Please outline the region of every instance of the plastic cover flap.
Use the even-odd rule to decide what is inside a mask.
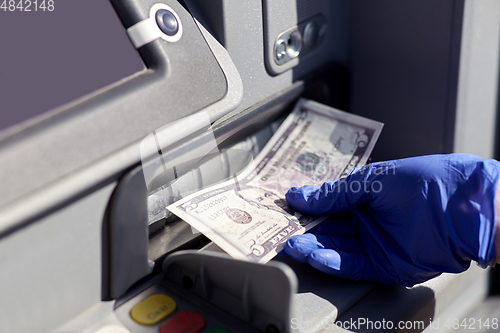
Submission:
[[[297,291],[298,284],[296,274],[286,265],[279,262],[270,262],[266,265],[238,260],[232,258],[224,254],[188,250],[174,253],[167,257],[163,264],[163,271],[167,279],[184,287],[234,316],[249,323],[260,331],[264,331],[270,327],[275,326],[279,332],[289,332],[293,296]]]

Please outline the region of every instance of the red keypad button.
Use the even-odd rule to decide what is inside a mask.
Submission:
[[[179,313],[165,323],[160,327],[160,333],[195,333],[199,332],[203,329],[205,325],[205,321],[203,317],[195,312],[189,311],[185,311]]]

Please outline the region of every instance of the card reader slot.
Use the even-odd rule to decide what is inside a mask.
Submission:
[[[148,193],[148,213],[149,243],[149,260],[153,261],[167,254],[177,250],[192,248],[200,248],[206,245],[209,240],[167,210],[168,205],[198,190],[226,180],[237,174],[252,162],[255,157],[265,145],[284,119],[280,118],[258,132],[227,148],[223,149],[205,162],[183,174],[169,183]]]
[[[281,121],[279,120],[269,126],[226,149],[224,149],[215,154],[202,164],[190,170],[179,177],[175,177],[176,172],[178,172],[176,167],[172,168],[171,172],[174,176],[172,181],[148,193],[148,223],[150,236],[164,226],[164,224],[177,220],[176,216],[171,214],[166,208],[170,204],[192,193],[204,188],[233,177],[250,164],[270,138]]]

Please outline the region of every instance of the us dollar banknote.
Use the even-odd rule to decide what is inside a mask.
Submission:
[[[381,131],[383,124],[372,120],[334,109],[310,100],[301,99],[273,136],[252,163],[236,176],[224,182],[199,191],[184,198],[166,208],[201,232],[234,258],[263,263],[267,262],[283,249],[284,243],[290,236],[301,234],[323,221],[327,217],[312,217],[295,212],[287,205],[285,194],[292,187],[307,185],[319,185],[325,182],[346,176],[353,167],[365,164]]]

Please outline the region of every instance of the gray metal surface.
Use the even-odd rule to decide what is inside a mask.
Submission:
[[[108,217],[102,227],[107,229],[103,234],[103,245],[109,252],[109,267],[102,267],[107,270],[103,275],[103,285],[110,283],[104,287],[110,295],[102,295],[107,299],[115,299],[122,295],[136,282],[151,272],[148,262],[148,239],[147,216],[147,191],[143,173],[141,168],[136,168],[123,178],[113,194],[109,207]]]
[[[264,61],[265,57],[264,46],[263,11],[262,0],[239,1],[227,0],[213,1],[217,5],[211,10],[205,10],[202,14],[207,17],[207,22],[212,25],[210,30],[215,31],[222,45],[226,48],[238,71],[243,82],[244,92],[242,103],[232,112],[222,119],[228,118],[237,114],[288,87],[294,82],[319,69],[329,62],[348,63],[348,16],[349,0],[329,0],[329,12],[324,14],[328,16],[328,33],[330,38],[323,52],[313,59],[300,64],[292,69],[276,76],[272,76],[267,72]],[[205,1],[199,0],[200,3]]]
[[[291,60],[285,64],[279,65],[275,62],[274,47],[276,38],[283,32],[298,25],[298,24],[311,19],[315,16],[321,14],[326,14],[328,24],[333,20],[332,15],[337,14],[332,10],[330,10],[331,5],[335,5],[335,1],[307,0],[262,0],[264,36],[264,57],[267,70],[273,75],[280,74],[315,56],[317,57],[319,53],[327,53],[331,51],[330,43],[323,43],[316,49],[305,57],[300,55],[296,58]],[[331,41],[331,32],[328,28],[324,38]],[[336,25],[335,21],[330,23]]]
[[[298,331],[305,332],[310,331],[314,331],[314,324],[325,324],[334,322],[337,318],[345,314],[348,310],[365,297],[376,287],[376,284],[361,281],[357,282],[346,279],[342,279],[325,274],[307,264],[300,263],[294,260],[290,257],[276,257],[271,262],[279,262],[287,265],[296,273],[299,283],[299,287],[295,296],[294,313],[293,319]],[[211,242],[200,251],[207,251],[225,253],[222,249],[212,242]],[[315,316],[308,313],[311,307],[315,307],[323,310]]]
[[[212,304],[260,331],[268,331],[270,326],[276,327],[279,332],[290,332],[289,322],[291,318],[292,300],[298,286],[298,281],[293,271],[287,266],[278,262],[274,262],[267,265],[232,259],[228,255],[210,252],[183,251],[171,255],[163,262],[163,271],[167,279],[179,285],[186,287],[185,279],[191,281],[189,288],[190,292],[208,301]]]
[[[457,80],[460,45],[463,1],[404,0],[400,1],[384,0],[377,1],[361,0],[351,2],[350,26],[351,38],[350,56],[351,84],[350,112],[381,121],[386,125],[372,154],[373,160],[383,160],[435,153],[447,153],[453,151],[453,137],[455,105],[457,96]]]
[[[331,276],[321,272],[307,264],[300,263],[295,261],[290,257],[279,257],[272,260],[284,263],[291,267],[297,275],[299,282],[298,293],[305,293],[310,292],[334,306],[337,312],[336,316],[330,319],[334,320],[346,313],[349,309],[364,298],[376,285],[372,283],[362,281],[358,282],[347,279],[343,279]]]
[[[459,274],[445,274],[421,284],[408,288],[401,286],[386,287],[380,286],[372,291],[360,302],[356,304],[336,320],[343,322],[357,322],[361,318],[375,322],[389,321],[393,322],[393,331],[387,328],[375,330],[382,332],[421,332],[434,320],[438,318],[449,308],[455,306],[454,301],[458,301],[469,309],[475,305],[473,298],[460,299],[461,295],[467,292],[470,286],[479,280],[485,281],[486,271],[474,265],[467,272]],[[358,326],[356,332],[373,332],[374,328],[364,324],[363,328]],[[485,296],[485,290],[476,288],[474,296],[480,298]],[[402,327],[398,327],[402,321]]]
[[[176,101],[183,105],[178,110],[162,88],[154,89],[138,76],[137,81],[125,90],[130,93],[135,84],[145,84],[149,88],[149,92],[144,88],[139,88],[128,96],[114,102],[120,115],[104,117],[101,112],[113,107],[106,103],[99,106],[92,103],[93,112],[88,117],[89,131],[98,131],[93,134],[89,133],[82,122],[75,123],[73,119],[59,125],[65,135],[76,136],[78,141],[70,140],[53,128],[42,131],[41,136],[51,136],[51,141],[45,144],[42,137],[25,138],[24,142],[0,150],[0,159],[3,150],[9,160],[5,163],[0,176],[5,178],[3,192],[0,196],[0,234],[16,227],[19,223],[28,222],[36,216],[58,205],[81,192],[110,178],[116,178],[118,173],[140,161],[139,142],[148,132],[142,130],[143,135],[134,136],[132,128],[144,126],[150,131],[156,130],[158,125],[170,121],[172,110],[181,111],[190,105],[186,100],[202,103],[209,103],[197,93],[194,99],[188,89],[189,98],[173,91],[171,96],[177,96]],[[241,102],[243,91],[241,79],[226,51],[202,29],[204,35],[217,58],[227,80],[227,90],[223,98],[214,104],[208,106],[202,110],[214,120],[235,108]],[[69,175],[65,175],[67,165],[89,158],[81,139],[99,140],[91,145],[91,149],[99,149],[105,146],[118,144],[119,149],[100,157],[91,163],[87,161],[84,168],[79,167]],[[9,201],[10,191],[22,191],[32,189],[21,199],[2,207],[2,200]],[[180,129],[185,131],[186,136],[197,129],[192,127],[193,121],[189,118],[185,118]],[[169,99],[168,106],[147,97],[150,93]],[[109,131],[116,131],[125,142],[120,143]],[[52,180],[42,188],[38,188],[46,176]],[[33,141],[46,147],[41,151],[36,151]],[[38,163],[22,161],[24,158],[39,158]],[[182,70],[178,81],[190,85],[189,80],[185,81]],[[37,166],[36,171],[29,174],[34,180],[24,174],[32,171],[33,164]],[[60,145],[77,145],[78,149],[65,148]],[[24,149],[35,150],[30,154],[23,154]],[[56,158],[60,162],[52,163],[49,156]],[[105,128],[108,124],[104,118],[110,121],[112,126]],[[194,79],[203,84],[207,80]],[[197,89],[195,84],[191,89]],[[74,131],[67,128],[72,127]]]
[[[448,332],[453,329],[453,322],[465,317],[482,303],[485,299],[489,291],[489,286],[490,274],[486,271],[480,269],[476,266],[470,270],[474,272],[467,272],[469,278],[455,279],[442,279],[437,287],[440,292],[436,298],[439,302],[436,305],[435,315],[432,323],[425,329],[424,333]],[[445,288],[452,289],[457,291],[453,298],[447,293]],[[475,325],[476,327],[469,326],[470,331],[476,331],[479,325]],[[449,296],[446,298],[441,297],[443,294]]]
[[[493,158],[496,145],[498,98],[498,84],[500,53],[500,2],[493,0],[479,1],[467,0],[465,2],[460,65],[460,70],[456,116],[455,137],[453,151],[455,152],[476,154],[484,158]]]
[[[460,333],[470,332],[473,328],[477,332],[497,332],[500,328],[500,296],[492,296],[487,298],[462,318],[458,318],[458,325],[459,329],[455,332]],[[459,325],[463,323],[465,318],[465,325]],[[452,325],[455,324],[452,320]]]
[[[0,274],[1,278],[0,289],[0,332],[4,333],[37,331],[48,332],[83,312],[101,301],[101,240],[101,231],[105,214],[105,210],[115,184],[111,184],[82,199],[78,202],[46,217],[16,233],[0,241]]]
[[[168,43],[161,40],[157,40],[140,49],[149,70],[79,103],[54,111],[51,117],[47,118],[35,125],[0,141],[0,161],[2,165],[1,182],[0,207],[5,208],[17,199],[25,199],[36,190],[42,190],[46,186],[91,165],[142,138],[155,129],[174,120],[184,117],[220,100],[225,96],[227,88],[225,76],[189,13],[175,1],[167,1],[177,12],[183,21],[184,31],[183,38],[176,43]],[[144,2],[140,0],[140,5],[128,8],[135,9],[148,10],[153,1]],[[213,114],[214,120],[222,115]]]

